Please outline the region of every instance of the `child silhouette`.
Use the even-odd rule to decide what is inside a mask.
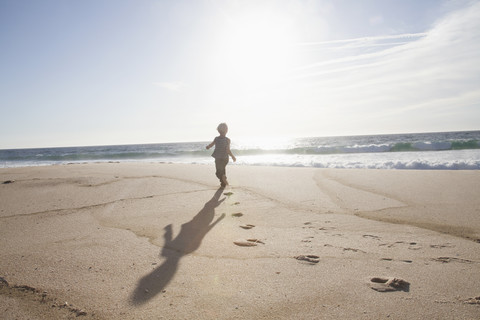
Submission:
[[[228,131],[228,127],[226,123],[222,123],[218,125],[217,130],[220,135],[214,138],[213,142],[206,146],[206,149],[210,149],[211,147],[216,146],[212,155],[215,159],[216,171],[216,176],[220,181],[222,189],[223,188],[228,185],[226,174],[226,166],[229,161],[229,155],[235,163],[236,157],[232,153],[230,149],[230,139],[226,137]]]

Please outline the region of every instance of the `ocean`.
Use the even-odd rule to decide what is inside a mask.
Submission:
[[[283,140],[268,140],[246,141],[236,140],[232,135],[232,151],[237,157],[236,165],[284,166],[291,167],[391,169],[442,170],[480,170],[480,131],[456,132],[423,133],[401,134],[302,138]],[[0,150],[0,167],[6,168],[13,167],[37,166],[76,163],[111,162],[129,162],[136,161],[162,163],[212,164],[211,150],[204,149],[209,142],[168,143],[125,145],[72,147]]]

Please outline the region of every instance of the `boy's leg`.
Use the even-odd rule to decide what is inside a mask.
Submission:
[[[222,187],[228,185],[228,183],[226,175],[226,167],[229,161],[229,158],[226,158],[222,164],[223,167],[222,168],[223,173],[220,180],[221,180]]]
[[[226,166],[228,163],[229,159],[228,158],[226,159],[215,159],[216,169],[216,175],[217,177],[220,181],[223,187],[224,186],[228,184],[226,177]]]
[[[220,180],[221,178],[222,170],[222,166],[221,159],[215,159],[216,174],[215,172],[216,177]]]

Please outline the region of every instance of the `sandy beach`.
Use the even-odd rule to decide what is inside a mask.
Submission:
[[[195,165],[136,163],[98,163],[0,169],[0,319],[370,319],[480,319],[480,171],[340,170],[307,168],[228,166],[229,187],[220,190],[213,165]]]

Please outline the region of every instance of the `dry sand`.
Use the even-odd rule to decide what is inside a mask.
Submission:
[[[192,165],[120,163],[0,169],[0,318],[9,319],[293,319],[480,319],[480,171],[327,170],[321,169],[231,166],[227,169],[231,186],[219,190],[212,165]]]

